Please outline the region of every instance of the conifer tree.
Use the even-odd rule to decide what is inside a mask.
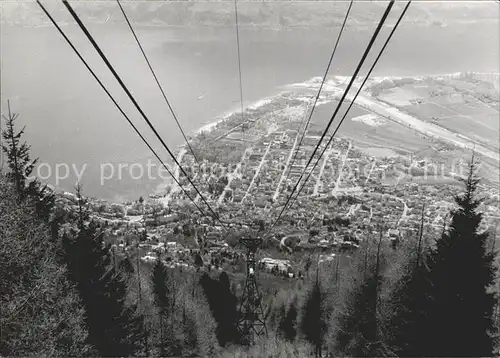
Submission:
[[[134,267],[130,258],[128,254],[126,254],[124,258],[121,259],[118,265],[118,267],[119,271],[123,272],[127,275],[129,276],[133,274],[135,271]]]
[[[171,319],[172,319],[171,315],[172,311],[171,308],[173,303],[171,297],[172,294],[170,285],[170,281],[166,267],[165,267],[159,255],[153,267],[153,271],[151,275],[151,280],[154,302],[155,306],[158,311],[159,331],[159,341],[157,345],[161,356],[174,353],[168,350],[173,346],[172,341],[173,329]]]
[[[63,240],[66,250],[68,261],[69,276],[75,282],[86,311],[86,319],[89,330],[89,342],[94,345],[102,356],[127,356],[136,355],[140,350],[142,328],[142,318],[136,314],[135,306],[126,306],[125,301],[127,293],[127,288],[120,272],[116,271],[112,265],[108,250],[104,247],[101,234],[94,238],[92,230],[86,229],[80,232],[73,240],[69,235],[65,235]]]
[[[183,342],[183,356],[197,356],[198,350],[198,331],[195,318],[192,312],[190,311],[185,313],[183,328],[184,339]],[[186,309],[186,303],[184,303],[184,309]]]
[[[490,289],[495,277],[494,255],[486,246],[488,234],[479,232],[482,215],[477,209],[483,200],[477,198],[479,179],[476,174],[477,164],[473,156],[469,166],[468,176],[465,181],[465,191],[454,198],[458,208],[452,211],[451,224],[437,242],[429,262],[432,300],[429,309],[429,323],[426,328],[429,334],[425,355],[442,356],[492,356],[494,347],[495,329],[492,315],[495,303],[495,294]]]
[[[283,335],[282,327],[287,311],[287,307],[285,302],[282,302],[277,309],[272,310],[271,315],[273,323],[274,321],[277,325],[278,334]]]
[[[30,176],[36,164],[37,159],[31,161],[29,152],[31,148],[26,143],[21,142],[21,138],[25,131],[25,126],[20,131],[16,132],[15,126],[15,122],[18,118],[19,114],[11,112],[10,103],[8,100],[8,115],[6,116],[2,115],[6,123],[6,130],[2,133],[3,137],[7,144],[2,146],[7,156],[9,171],[6,175],[9,180],[14,183],[18,194],[24,194],[26,189],[26,178]]]
[[[326,322],[326,311],[325,306],[326,302],[325,300],[326,296],[322,289],[319,280],[319,273],[317,270],[316,279],[309,292],[303,307],[303,313],[301,323],[300,325],[301,331],[307,341],[309,341],[314,347],[316,357],[321,357],[323,345],[327,327]]]
[[[104,245],[102,234],[99,234],[93,226],[84,222],[89,213],[82,203],[78,219],[79,229],[65,233],[63,237],[63,244],[65,249],[69,278],[75,283],[86,312],[86,321],[89,332],[89,341],[102,356],[129,356],[141,354],[144,333],[142,316],[139,316],[135,305],[127,305],[125,302],[127,294],[127,286],[120,271],[116,271],[112,263],[108,245]],[[81,197],[81,192],[77,195]]]
[[[424,206],[423,206],[418,240],[416,247],[410,247],[406,260],[402,268],[402,273],[393,288],[389,298],[389,308],[391,312],[388,319],[387,325],[388,331],[388,343],[393,353],[405,357],[415,357],[425,355],[427,345],[429,340],[427,327],[429,318],[430,290],[429,272],[427,267],[429,252],[428,248],[423,244],[424,214]]]
[[[15,185],[16,191],[21,199],[31,198],[33,201],[38,214],[43,219],[47,221],[50,219],[50,213],[54,205],[55,198],[53,194],[46,186],[42,186],[40,182],[36,179],[31,181],[27,181],[34,169],[38,159],[31,160],[30,155],[30,147],[26,142],[22,142],[22,137],[25,131],[25,126],[20,131],[16,131],[15,123],[19,116],[17,113],[11,112],[10,103],[8,101],[8,116],[2,115],[6,123],[6,128],[1,134],[4,138],[6,145],[2,144],[2,150],[6,153],[9,170],[6,174],[7,179]]]
[[[27,193],[34,204],[35,209],[40,218],[54,225],[58,226],[58,221],[55,221],[51,214],[55,205],[55,196],[52,190],[46,185],[42,185],[38,179],[36,179],[28,183]]]
[[[381,229],[375,265],[367,262],[366,266],[363,270],[362,278],[354,287],[351,293],[347,298],[347,304],[346,311],[340,315],[337,329],[336,342],[336,347],[340,354],[348,356],[362,357],[379,356],[385,355],[383,340],[379,323],[379,301],[380,289],[382,281],[381,268],[381,257],[380,253],[382,234]]]
[[[202,266],[203,268],[203,260],[200,254],[198,253],[196,253],[194,259],[194,263],[197,269],[198,272]]]
[[[238,329],[236,327],[238,319],[238,300],[232,289],[228,274],[226,272],[222,272],[219,276],[219,280],[218,284],[220,292],[221,306],[221,324],[219,332],[221,337],[227,342],[240,343],[241,339]]]
[[[88,206],[88,200],[83,196],[82,192],[83,186],[78,182],[75,187],[75,194],[77,201],[77,226],[79,230],[85,230],[87,223],[90,218],[90,212]]]
[[[217,324],[216,331],[216,335],[220,345],[224,347],[228,343],[240,343],[240,335],[236,326],[238,317],[237,304],[237,299],[231,290],[228,274],[223,271],[220,275],[218,280],[213,279],[205,273],[201,277],[200,282],[211,310],[213,317]]]
[[[283,303],[282,310],[282,314],[278,329],[281,335],[287,340],[291,342],[295,340],[297,332],[296,326],[297,324],[297,319],[298,313],[296,303],[295,298],[290,304],[287,310]]]
[[[215,350],[217,346],[216,329],[216,323],[211,312],[205,295],[202,290],[198,290],[199,284],[198,275],[195,274],[184,282],[183,288],[181,288],[183,298],[181,303],[182,307],[182,326],[178,333],[182,347],[182,356],[201,357],[213,356]]]
[[[16,200],[18,195],[14,184],[7,181],[4,175],[0,173],[0,332],[0,356],[88,356],[96,353],[87,341],[88,333],[84,318],[85,312],[77,291],[73,284],[68,280],[66,267],[61,263],[57,255],[57,243],[50,239],[50,231],[47,224],[37,217],[30,202]]]

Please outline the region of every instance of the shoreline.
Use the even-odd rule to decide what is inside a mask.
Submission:
[[[241,108],[238,108],[225,111],[224,114],[218,116],[212,121],[208,122],[204,124],[199,128],[193,131],[191,137],[196,137],[203,133],[209,133],[213,131],[219,124],[223,123],[228,120],[234,115],[241,113]],[[251,110],[255,110],[270,103],[277,98],[287,91],[279,91],[278,93],[271,95],[248,104],[243,107],[243,113],[250,109]],[[183,148],[187,145],[184,143],[179,146],[179,148]]]
[[[293,93],[294,89],[301,90],[317,90],[322,80],[321,76],[316,76],[302,82],[287,84],[276,87],[277,91],[275,94],[265,97],[247,104],[243,107],[243,113],[249,110],[256,110],[271,103],[285,94]],[[476,76],[490,76],[496,80],[500,77],[500,72],[482,72],[466,71],[464,72],[455,72],[451,73],[411,76],[376,76],[370,77],[365,86],[365,91],[367,87],[375,85],[387,80],[391,81],[396,80],[409,79],[417,81],[421,81],[431,78],[439,79],[445,77],[458,78],[469,75]],[[218,125],[230,119],[232,116],[241,112],[241,108],[232,107],[219,116],[215,117],[215,119],[204,124],[200,127],[190,133],[191,140],[198,137],[202,133],[210,133],[215,130]],[[345,85],[353,77],[340,75],[332,75],[327,78],[323,87],[322,92],[331,93],[338,92],[339,86]],[[178,145],[177,158],[181,157],[187,153],[187,143]],[[166,188],[169,184],[173,184],[172,178],[158,185],[154,191],[158,193]],[[359,86],[364,77],[359,77],[353,84]],[[319,101],[317,105],[328,103],[331,99],[325,99]]]
[[[278,86],[277,89],[282,89],[274,94],[252,102],[243,107],[243,113],[249,109],[255,110],[270,103],[284,94],[292,92],[291,88],[317,89],[323,77],[315,76],[305,81]],[[386,80],[395,80],[410,79],[420,81],[430,78],[438,79],[445,77],[459,78],[466,75],[485,76],[491,76],[500,78],[500,72],[481,72],[467,71],[465,72],[458,72],[439,74],[411,76],[374,76],[370,77],[365,86],[366,87],[380,83]],[[203,133],[210,133],[220,124],[230,119],[230,117],[240,112],[241,108],[237,108],[227,110],[213,120],[205,123],[200,127],[190,133],[189,137],[196,137]],[[338,85],[347,84],[352,76],[334,75],[328,77],[322,90],[326,92],[338,92]],[[178,145],[180,151],[186,147],[186,143]],[[354,83],[355,85],[363,79],[361,76]],[[317,105],[323,104],[328,102],[321,103],[319,100]]]
[[[259,31],[260,30],[285,31],[293,29],[330,30],[338,30],[341,24],[327,22],[318,24],[317,22],[282,25],[278,23],[266,23],[264,18],[259,20],[248,23],[244,23],[240,24],[240,28]],[[475,25],[489,23],[497,23],[499,19],[493,18],[467,19],[403,19],[403,23],[422,28],[436,27],[443,28],[450,26],[460,26]],[[222,28],[233,29],[235,25],[201,21],[184,24],[170,24],[161,20],[152,19],[148,22],[132,21],[133,26],[144,28],[163,28],[167,29],[172,28]],[[43,17],[39,18],[35,17],[32,19],[22,19],[17,21],[7,20],[3,17],[0,21],[2,25],[16,27],[34,28],[49,27],[54,26]],[[363,31],[368,29],[375,25],[378,21],[360,20],[355,21],[356,27],[353,31]],[[111,24],[116,25],[121,23],[111,17],[107,19],[91,19],[89,22],[95,25],[107,25]],[[61,26],[67,26],[72,24],[64,21],[59,24]],[[383,25],[391,29],[392,23]]]

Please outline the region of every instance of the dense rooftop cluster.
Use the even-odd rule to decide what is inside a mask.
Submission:
[[[91,201],[92,219],[107,229],[108,237],[123,238],[115,244],[125,252],[127,247],[138,241],[144,261],[151,261],[159,252],[169,264],[195,268],[195,260],[207,269],[241,268],[244,260],[237,245],[239,236],[249,233],[263,235],[277,217],[300,176],[319,138],[320,129],[313,122],[299,149],[301,124],[308,99],[290,92],[247,109],[244,116],[234,114],[221,121],[208,132],[201,132],[194,140],[192,145],[201,164],[196,163],[192,154],[183,149],[178,158],[200,191],[229,231],[213,218],[200,213],[173,181],[167,186],[164,194],[123,204],[112,204],[96,199]],[[358,147],[356,141],[339,136],[328,147],[294,204],[288,208],[270,235],[266,236],[262,267],[274,273],[294,276],[294,253],[306,250],[320,251],[327,255],[352,251],[381,231],[386,239],[396,244],[402,239],[414,235],[419,225],[423,204],[426,230],[441,231],[453,204],[451,200],[458,189],[460,175],[454,167],[443,172],[449,159],[446,155],[449,145],[440,143],[444,154],[428,157],[425,151],[400,156],[372,157]],[[488,183],[482,189],[486,199],[480,209],[486,214],[482,229],[493,228],[500,220],[500,212],[495,200],[498,196],[498,189]],[[387,91],[410,91],[416,81],[380,81],[380,84],[371,87],[372,95],[397,105]],[[200,198],[185,178],[176,171],[179,181],[199,206],[204,207]],[[58,199],[61,208],[76,205],[76,197],[65,192]],[[325,148],[323,144],[313,159],[313,164]]]

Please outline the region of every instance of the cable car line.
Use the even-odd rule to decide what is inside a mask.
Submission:
[[[71,6],[67,0],[62,0],[63,3],[72,16],[100,56],[105,63],[136,108],[165,149],[193,187],[202,200],[207,206],[215,219],[219,221],[224,228],[228,230],[226,226],[219,220],[218,216],[193,182],[176,157],[167,145],[154,126],[148,118],[131,93],[115,70],[94,39]]]
[[[179,129],[183,136],[185,141],[191,152],[196,162],[200,165],[200,163],[194,151],[191,146],[185,133],[167,97],[151,64],[135,31],[125,11],[120,2],[120,0],[116,0],[119,7],[127,23],[129,28],[132,33],[139,48],[155,80],[157,85],[160,90],[167,105]]]
[[[39,0],[37,0],[37,3],[53,24],[72,49],[88,70],[92,75],[109,98],[117,108],[134,130],[163,166],[165,169],[193,203],[203,216],[207,215],[194,201],[186,190],[182,186],[156,152],[151,146],[132,122],[128,116],[114,98],[83,57],[59,26],[54,19],[41,3]]]
[[[309,173],[301,187],[295,196],[294,201],[290,204],[290,208],[294,204],[307,182],[310,177],[319,163],[326,150],[329,146],[333,140],[338,130],[347,116],[347,115],[354,104],[363,87],[369,78],[374,68],[375,67],[397,28],[411,3],[410,0],[406,5],[397,21],[372,65],[355,95],[346,111],[336,127],[327,144],[316,161],[312,169]]]
[[[241,114],[241,118],[243,124],[244,122],[244,114],[243,101],[242,80],[241,64],[240,49],[239,28],[238,15],[237,0],[234,0],[235,18],[236,39],[237,41],[237,55],[238,63],[239,85],[240,100]]]
[[[347,20],[353,4],[353,0],[351,0],[338,35],[331,55],[327,66],[321,83],[313,104],[298,145],[293,158],[289,167],[289,169],[285,179],[285,184],[289,177],[292,168],[295,162],[303,142],[306,133],[316,106],[318,100],[323,87],[325,82],[340,40],[342,36]],[[307,115],[307,109],[302,122],[303,123]]]
[[[386,9],[374,32],[366,49],[353,74],[350,81],[343,94],[333,114],[315,148],[309,159],[307,164],[301,174],[281,211],[269,230],[270,233],[274,228],[279,220],[280,220],[299,184],[312,161],[322,142],[333,122],[339,110],[360,70],[370,51],[391,10],[395,0],[391,0]]]

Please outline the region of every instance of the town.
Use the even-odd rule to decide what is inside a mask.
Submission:
[[[272,273],[289,277],[298,277],[304,263],[299,252],[319,252],[325,257],[348,253],[381,234],[395,247],[401,240],[415,237],[422,217],[429,218],[423,224],[429,235],[442,230],[453,204],[450,200],[461,185],[459,179],[466,177],[467,157],[451,166],[449,157],[458,150],[445,141],[427,138],[433,147],[440,147],[442,155],[428,156],[428,150],[416,150],[412,153],[371,156],[348,135],[335,138],[327,147],[323,144],[319,147],[307,172],[306,163],[320,137],[322,124],[312,122],[306,134],[301,138],[303,118],[308,98],[297,92],[288,92],[246,109],[244,117],[234,114],[217,123],[210,131],[201,131],[193,141],[194,155],[184,148],[179,153],[179,160],[208,203],[215,208],[218,221],[208,215],[203,216],[187,198],[186,193],[203,209],[203,201],[177,169],[173,171],[184,190],[172,181],[165,185],[165,192],[122,204],[113,204],[97,199],[91,199],[92,219],[104,228],[117,253],[124,254],[131,249],[140,255],[143,262],[153,262],[159,254],[171,266],[181,266],[187,269],[244,270],[244,256],[237,239],[245,235],[266,235],[263,247],[259,254],[261,267]],[[494,232],[500,221],[500,210],[498,206],[498,184],[486,180],[482,187],[485,200],[480,208],[484,213],[483,229]],[[76,195],[64,192],[58,199],[61,208],[77,204]],[[361,113],[351,121],[362,120],[382,121],[383,117]],[[269,233],[270,225],[275,222],[293,191],[291,204]],[[321,101],[335,101],[335,92],[333,88]],[[371,86],[379,97],[386,82]],[[300,177],[300,185],[295,186]]]

